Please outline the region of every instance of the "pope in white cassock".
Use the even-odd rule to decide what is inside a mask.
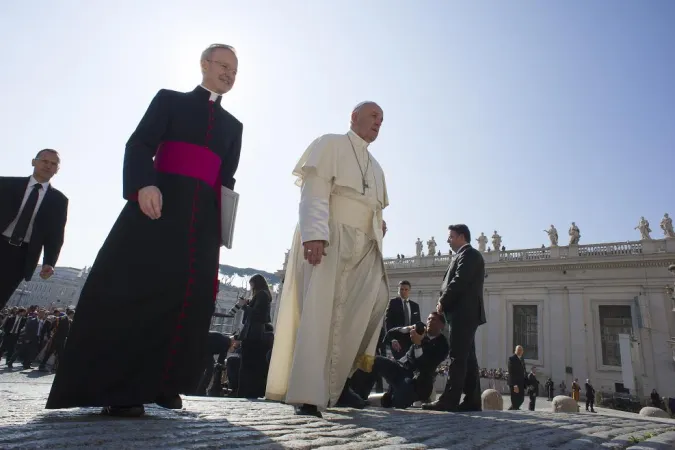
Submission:
[[[316,139],[303,154],[293,172],[301,189],[298,226],[295,231],[277,317],[275,339],[268,376],[266,398],[296,405],[296,414],[321,416],[320,409],[330,406],[364,408],[365,402],[345,383],[355,370],[371,371],[383,316],[388,302],[388,286],[382,258],[382,241],[387,229],[381,211],[389,204],[383,170],[367,148],[377,138],[383,119],[383,110],[373,102],[362,102],[351,113],[351,130],[345,134],[327,134]]]

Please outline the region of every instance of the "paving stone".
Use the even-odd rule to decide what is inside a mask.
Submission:
[[[551,412],[551,403],[542,398],[538,400],[537,411],[490,411],[456,414],[422,411],[418,409],[396,410],[369,408],[363,410],[330,409],[324,413],[324,419],[294,416],[292,407],[278,403],[237,399],[184,397],[185,410],[171,411],[150,405],[144,418],[124,420],[99,416],[99,409],[88,408],[52,411],[43,410],[53,376],[37,376],[35,372],[4,372],[0,369],[0,449],[52,449],[82,447],[109,449],[239,448],[246,449],[334,449],[345,450],[380,449],[542,449],[662,449],[675,447],[675,420],[652,418],[598,408],[598,414],[585,413],[563,414]],[[508,397],[504,397],[504,408],[508,407]]]

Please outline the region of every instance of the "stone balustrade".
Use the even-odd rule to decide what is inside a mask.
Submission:
[[[660,240],[652,240],[565,246],[501,251],[492,251],[482,253],[486,263],[500,263],[530,261],[538,261],[556,259],[581,259],[593,257],[622,256],[663,253],[675,253],[675,239],[662,239]],[[447,266],[452,258],[448,254],[439,256],[432,256],[412,257],[400,259],[394,258],[386,258],[384,262],[386,269],[420,268],[438,266]]]

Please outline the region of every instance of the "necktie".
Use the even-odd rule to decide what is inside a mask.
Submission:
[[[13,327],[11,331],[11,334],[16,334],[18,333],[18,329],[20,325],[21,321],[21,318],[18,316],[14,316],[16,317],[14,326]]]
[[[39,191],[43,186],[37,182],[33,187],[16,223],[10,241],[14,245],[21,245],[27,233],[29,224],[36,207],[39,195]]]
[[[410,316],[408,306],[408,300],[404,300],[403,303],[405,326],[409,326],[410,324]]]

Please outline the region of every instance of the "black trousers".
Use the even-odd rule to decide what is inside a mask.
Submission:
[[[475,347],[475,333],[478,326],[459,323],[451,323],[449,342],[450,350],[449,354],[450,362],[446,387],[437,401],[451,409],[458,408],[462,393],[466,394],[464,402],[468,406],[477,407],[481,406],[481,397],[479,371]]]
[[[236,393],[238,389],[239,385],[239,375],[241,364],[241,359],[240,355],[234,355],[227,358],[226,365],[226,370],[228,382],[228,388]]]
[[[529,395],[529,409],[530,411],[534,411],[535,410],[536,402],[537,395],[533,393]]]
[[[587,395],[586,400],[586,410],[591,410],[591,412],[594,408],[594,396],[592,395]]]
[[[23,368],[30,368],[33,361],[37,355],[39,351],[39,344],[37,338],[35,338],[28,342],[24,341],[19,344],[17,349],[11,358],[12,359],[7,362],[12,364],[18,359],[22,361]]]
[[[18,334],[9,333],[4,335],[2,342],[0,345],[0,359],[4,354],[6,357],[6,362],[10,364],[13,359],[16,348],[16,346],[18,339]]]
[[[510,390],[511,406],[508,410],[518,410],[522,405],[524,401],[525,395],[525,390],[523,386],[519,386],[519,392],[517,393],[514,392],[514,387],[510,385]]]
[[[399,408],[406,408],[412,405],[415,401],[419,400],[415,390],[413,378],[413,372],[405,368],[400,364],[385,357],[377,355],[373,365],[373,373],[380,375],[387,381],[388,387],[388,393],[391,394],[392,406]]]
[[[266,385],[268,366],[267,354],[270,346],[264,342],[243,340],[241,344],[241,364],[239,374],[239,384],[237,392],[237,397],[252,398],[257,398],[265,396]]]
[[[27,249],[27,245],[17,246],[10,245],[8,241],[4,236],[0,235],[0,310],[4,308],[12,295],[19,285],[24,277]]]

